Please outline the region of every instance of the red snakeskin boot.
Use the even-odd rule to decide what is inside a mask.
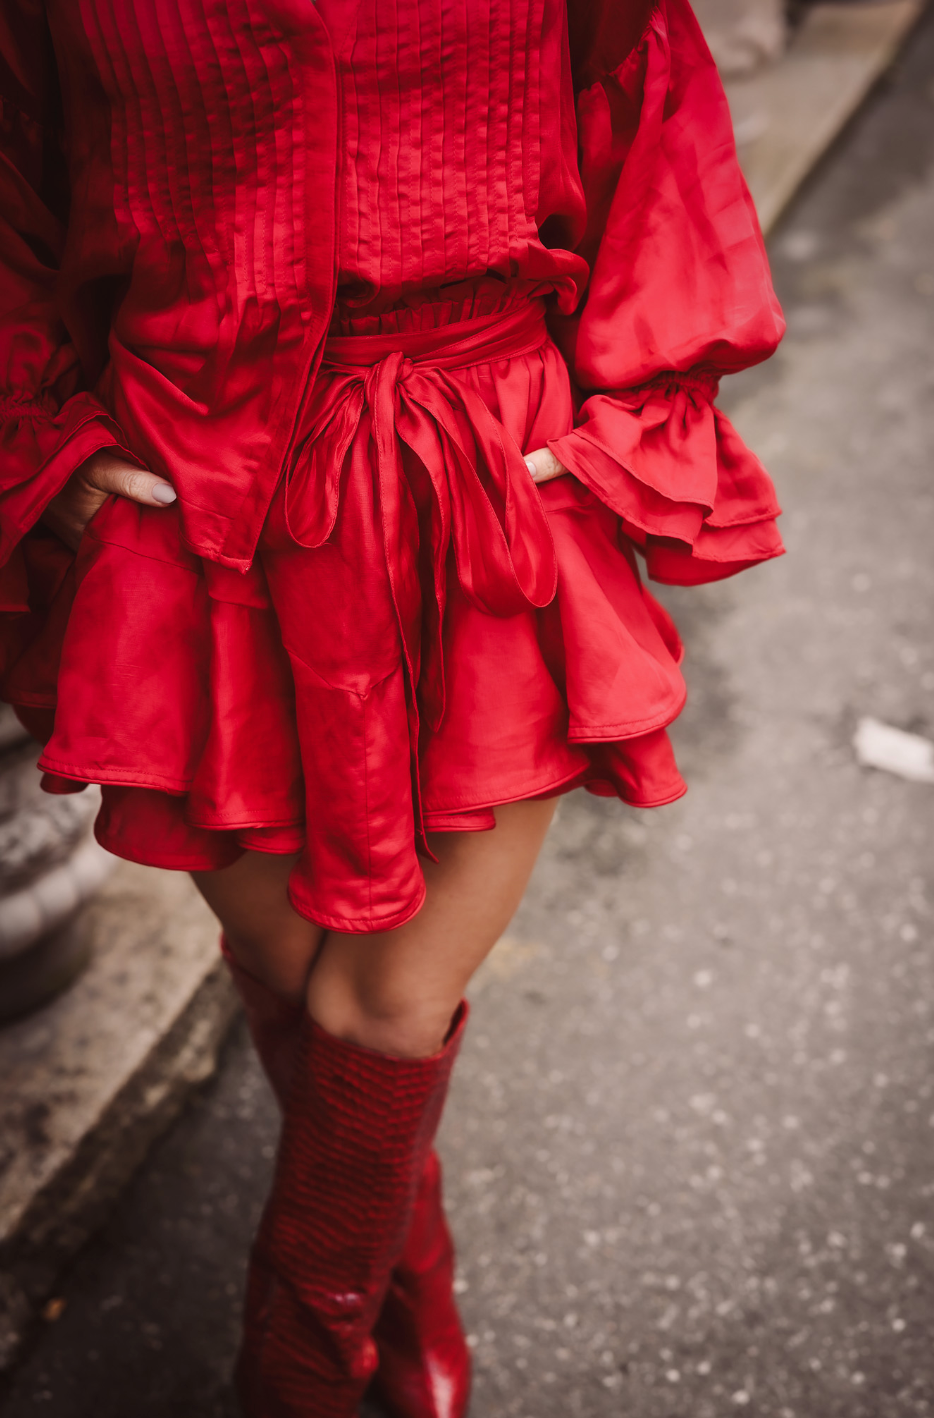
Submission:
[[[303,1022],[272,1190],[252,1253],[247,1298],[245,1332],[237,1369],[237,1387],[246,1418],[352,1418],[379,1362],[373,1335],[394,1266],[403,1250],[416,1198],[440,1116],[468,1010],[460,1005],[443,1049],[430,1058],[401,1059],[335,1039],[307,1015]]]
[[[470,1391],[471,1361],[453,1295],[455,1252],[443,1211],[441,1165],[436,1152],[432,1151],[423,1174],[403,1257],[393,1270],[387,1295],[374,1332],[380,1363],[372,1384],[374,1395],[391,1418],[462,1418],[467,1412]]]
[[[391,1418],[464,1418],[468,1407],[472,1364],[453,1294],[455,1255],[443,1208],[441,1165],[436,1153],[431,1151],[420,1183],[403,1254],[395,1265],[374,1335],[380,1363],[372,1385],[375,1396]],[[279,1103],[284,1108],[292,1076],[304,1009],[274,992],[236,961],[223,934],[219,946],[243,1005],[253,1043]]]

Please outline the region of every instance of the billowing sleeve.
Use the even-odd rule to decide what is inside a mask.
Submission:
[[[658,0],[639,44],[620,66],[584,87],[577,97],[581,170],[587,204],[587,232],[581,249],[592,269],[586,296],[576,314],[556,318],[553,329],[583,398],[575,431],[549,444],[558,459],[620,516],[625,531],[643,551],[652,578],[682,585],[715,580],[782,553],[774,489],[762,465],[713,402],[721,375],[761,362],[775,350],[784,329],[752,200],[738,166],[728,106],[713,61],[687,0]]]
[[[93,395],[82,390],[82,367],[57,305],[57,272],[67,238],[67,187],[62,156],[57,143],[57,78],[41,0],[7,0],[0,18],[0,569],[0,610],[22,610],[27,599],[23,558],[14,554],[20,541],[71,474],[92,453],[104,447],[124,447],[120,429]]]

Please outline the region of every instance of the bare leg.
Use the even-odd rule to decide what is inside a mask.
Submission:
[[[430,1056],[440,1048],[467,982],[500,936],[520,901],[554,811],[555,802],[526,800],[496,808],[497,827],[490,832],[436,834],[430,842],[439,862],[424,864],[428,891],[424,907],[412,921],[392,931],[366,935],[328,933],[312,968],[307,995],[310,1014],[332,1035],[379,1051],[406,1057]]]
[[[496,809],[497,828],[489,832],[434,834],[431,845],[439,861],[424,863],[428,891],[424,907],[411,922],[394,930],[373,934],[327,933],[298,915],[288,903],[285,886],[295,858],[249,852],[227,869],[192,874],[196,884],[221,921],[234,954],[243,966],[282,996],[298,1001],[307,988],[308,1009],[320,1025],[337,1037],[388,1053],[411,1057],[429,1055],[439,1048],[468,980],[496,942],[517,907],[554,812],[554,800],[513,802]]]
[[[241,965],[279,995],[296,1002],[303,998],[311,965],[324,937],[324,930],[300,916],[292,909],[287,897],[287,880],[297,858],[256,852],[248,852],[231,866],[220,870],[191,873],[195,884],[221,922],[231,950]]]
[[[520,900],[555,807],[553,802],[521,802],[498,809],[496,828],[483,834],[437,834],[431,843],[439,861],[426,863],[427,901],[413,922],[377,935],[325,933],[300,919],[288,906],[285,887],[292,860],[250,854],[225,872],[198,875],[197,884],[220,917],[238,958],[249,971],[296,1002],[285,1010],[292,1036],[283,1138],[267,1218],[254,1246],[238,1382],[245,1411],[267,1411],[269,1392],[308,1381],[307,1361],[329,1373],[328,1393],[347,1397],[341,1412],[353,1410],[378,1355],[381,1390],[393,1411],[419,1411],[463,1415],[469,1402],[470,1362],[452,1291],[454,1258],[442,1207],[439,1166],[430,1148],[459,1042],[451,1023],[465,985],[501,933]],[[357,1302],[366,1304],[356,1321],[345,1304],[351,1277]],[[339,1339],[322,1348],[313,1336],[334,1326],[337,1315]],[[332,1361],[353,1343],[353,1366]],[[316,1026],[300,1020],[304,996]],[[270,1345],[280,1346],[270,1366]]]

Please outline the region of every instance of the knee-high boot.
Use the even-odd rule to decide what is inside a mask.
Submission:
[[[238,1389],[247,1418],[352,1418],[379,1362],[373,1334],[394,1267],[404,1247],[419,1184],[424,1174],[466,1018],[466,1005],[460,1006],[444,1049],[429,1058],[399,1059],[341,1041],[307,1018],[303,1022],[272,1190],[252,1255],[244,1340],[238,1365]]]
[[[471,1360],[454,1297],[455,1251],[443,1210],[441,1164],[436,1152],[431,1152],[421,1181],[403,1256],[393,1270],[387,1294],[374,1333],[380,1362],[373,1384],[375,1394],[391,1418],[465,1418],[469,1401]]]
[[[453,1292],[455,1254],[443,1207],[441,1165],[434,1150],[429,1155],[419,1186],[404,1249],[393,1271],[375,1333],[380,1364],[373,1383],[382,1404],[392,1418],[464,1418],[469,1401],[471,1362]],[[293,1073],[304,1008],[278,995],[238,963],[222,935],[221,950],[243,1005],[252,1040],[280,1105],[284,1109]]]

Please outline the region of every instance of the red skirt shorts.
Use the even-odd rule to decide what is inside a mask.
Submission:
[[[246,850],[299,854],[290,881],[291,902],[303,916],[339,932],[365,932],[397,927],[418,911],[425,893],[419,858],[430,832],[492,828],[494,805],[564,792],[579,785],[645,808],[673,801],[685,791],[665,729],[684,704],[679,639],[669,618],[642,586],[633,550],[613,513],[571,475],[536,486],[522,456],[571,430],[574,413],[567,367],[546,333],[542,302],[533,298],[489,314],[444,324],[446,311],[430,305],[382,317],[382,333],[331,337],[304,419],[296,469],[276,495],[252,569],[245,574],[202,560],[181,546],[176,513],[112,498],[89,525],[66,593],[46,633],[61,640],[54,728],[40,762],[54,790],[104,785],[96,836],[111,853],[154,866],[200,870],[224,867]],[[41,644],[16,669],[28,683]],[[43,700],[7,686],[13,701]]]

